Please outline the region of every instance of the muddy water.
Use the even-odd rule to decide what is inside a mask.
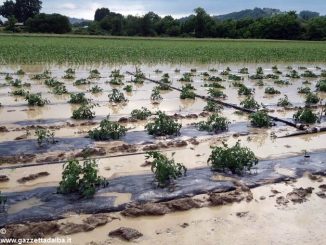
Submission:
[[[126,218],[117,214],[112,214],[119,218],[104,226],[87,233],[78,233],[71,236],[73,244],[87,244],[92,241],[102,244],[128,244],[117,238],[109,238],[108,233],[113,230],[120,227],[130,227],[142,232],[144,236],[138,239],[136,243],[141,244],[238,244],[324,244],[326,240],[326,235],[324,231],[324,221],[326,218],[326,212],[323,211],[325,202],[314,193],[308,198],[308,201],[301,204],[295,204],[289,203],[288,206],[278,206],[275,199],[279,196],[284,196],[295,187],[315,187],[314,192],[319,191],[318,185],[325,183],[313,182],[307,178],[301,178],[296,183],[288,185],[283,183],[259,187],[252,190],[253,194],[254,200],[249,203],[245,202],[217,207],[194,209],[187,211],[168,214],[156,217]],[[77,216],[73,215],[62,222],[72,221],[78,223],[87,216]],[[245,217],[240,217],[236,214],[243,211]],[[271,191],[276,190],[281,193],[275,195]],[[185,228],[180,226],[186,223]],[[262,201],[261,197],[266,197]]]

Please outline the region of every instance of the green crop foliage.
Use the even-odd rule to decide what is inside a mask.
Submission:
[[[301,77],[308,78],[317,78],[318,76],[316,74],[309,70],[306,70],[302,75],[301,73]]]
[[[124,75],[120,73],[120,70],[118,69],[114,69],[116,70],[111,71],[110,77],[113,78],[120,78],[120,79],[124,78]]]
[[[119,86],[124,85],[124,84],[121,78],[119,77],[113,77],[110,81],[106,82],[112,85],[116,85]]]
[[[58,37],[54,35],[42,36],[28,36],[2,36],[0,44],[0,64],[18,63],[22,64],[41,63],[72,63],[76,64],[95,63],[126,63],[126,61],[138,64],[143,62],[150,63],[170,63],[179,64],[183,62],[217,63],[238,62],[326,62],[326,52],[324,42],[257,40],[242,40],[190,39],[169,39],[160,38],[156,39],[134,38],[130,37],[112,38],[85,36],[86,37],[70,36],[63,36]]]
[[[112,122],[107,119],[105,119],[101,121],[99,128],[94,129],[89,131],[89,137],[97,141],[117,140],[119,139],[126,134],[127,130],[125,127],[116,122]]]
[[[152,91],[150,99],[153,101],[151,102],[157,103],[163,99],[161,95],[160,94],[160,90],[156,87],[154,87]]]
[[[73,113],[72,118],[76,120],[84,120],[88,119],[89,120],[94,118],[96,113],[91,110],[96,106],[93,104],[82,104],[79,108],[73,111]]]
[[[292,106],[292,104],[289,100],[287,95],[285,95],[284,98],[280,98],[278,101],[277,106],[283,107],[287,107]]]
[[[184,82],[193,82],[192,76],[194,76],[190,73],[184,73],[183,75],[179,80],[179,81]]]
[[[249,74],[248,69],[249,68],[244,67],[240,69],[239,72],[241,74]]]
[[[280,85],[290,85],[291,83],[289,81],[285,80],[278,80],[274,81],[275,84]]]
[[[239,75],[229,74],[228,77],[229,80],[239,81],[242,80],[242,77],[238,76]]]
[[[44,83],[46,86],[50,87],[54,87],[59,86],[65,84],[61,82],[60,82],[54,78],[49,78],[51,79],[46,79]]]
[[[234,174],[240,174],[246,171],[250,171],[254,165],[258,164],[258,160],[254,153],[247,147],[242,147],[238,141],[234,146],[230,147],[223,141],[223,147],[214,147],[207,161],[209,165],[213,171],[230,171]]]
[[[154,122],[152,122],[148,123],[145,127],[149,135],[159,136],[174,135],[178,135],[180,134],[181,124],[177,123],[176,120],[166,115],[164,112],[158,111],[157,116],[154,120]]]
[[[133,89],[132,85],[127,85],[122,89],[128,93],[131,93]]]
[[[208,90],[208,94],[212,97],[219,98],[225,98],[226,96],[220,89],[216,88],[211,88]]]
[[[265,79],[279,79],[279,76],[274,74],[267,74],[265,77]]]
[[[202,86],[204,87],[208,87],[221,89],[225,89],[225,87],[218,82],[212,82],[214,83],[210,83],[208,84],[206,83]]]
[[[298,93],[304,94],[308,94],[312,92],[311,91],[310,87],[302,87],[298,88]]]
[[[62,179],[59,184],[58,192],[64,194],[77,193],[81,196],[86,198],[90,198],[94,196],[98,187],[102,186],[107,186],[108,182],[103,178],[98,175],[98,167],[95,160],[85,160],[82,165],[77,159],[73,159],[66,162],[63,166]]]
[[[240,105],[244,107],[246,109],[257,110],[261,107],[260,106],[256,100],[251,96],[248,96],[247,98],[242,101],[241,101]]]
[[[184,175],[186,175],[187,169],[185,166],[180,163],[176,163],[173,159],[169,159],[164,155],[161,153],[154,151],[150,152],[147,152],[145,156],[147,160],[148,159],[152,159],[151,169],[154,174],[155,179],[160,187],[164,187],[169,186],[172,182],[174,180],[183,176]]]
[[[287,77],[295,79],[301,78],[300,77],[299,73],[295,70],[293,70],[288,74],[286,74],[286,78]]]
[[[320,80],[316,85],[316,87],[317,91],[324,92],[326,92],[326,80]]]
[[[55,144],[56,142],[54,138],[54,132],[46,129],[40,128],[39,128],[35,130],[35,135],[37,138],[37,142],[39,146],[41,146],[47,144]]]
[[[196,127],[201,131],[205,131],[212,132],[216,133],[226,131],[228,130],[228,126],[230,123],[227,119],[227,118],[220,116],[217,114],[213,114],[212,116],[211,114],[207,120],[208,121],[202,121],[196,124]]]
[[[53,86],[52,92],[57,95],[67,94],[68,92],[66,88],[66,86],[62,85],[58,85],[54,87]]]
[[[305,103],[308,104],[317,104],[320,100],[320,99],[317,94],[313,93],[309,92],[311,93],[306,94],[306,98]]]
[[[21,69],[20,69],[15,73],[20,76],[22,75],[25,75],[25,71]]]
[[[27,93],[25,96],[25,100],[27,101],[30,106],[40,106],[40,107],[44,106],[44,105],[49,103],[50,102],[46,99],[43,99],[41,95],[41,93],[37,93],[35,94],[31,93]]]
[[[17,96],[21,96],[25,97],[29,92],[28,92],[25,90],[21,88],[16,90],[15,90],[11,92],[12,95]]]
[[[80,79],[76,80],[73,84],[75,86],[87,85],[90,84],[90,83],[91,82],[86,79]]]
[[[254,94],[253,93],[253,89],[249,88],[242,84],[239,88],[238,91],[238,95],[246,95],[246,96]]]
[[[203,110],[205,111],[212,112],[220,112],[223,108],[223,107],[215,102],[214,102],[210,100],[208,100],[206,105]]]
[[[97,85],[95,85],[92,87],[91,88],[89,91],[93,94],[101,93],[103,90],[102,88]]]
[[[195,99],[196,94],[194,93],[192,89],[188,89],[190,88],[188,87],[183,86],[182,89],[181,93],[180,94],[180,99]]]
[[[252,126],[261,128],[262,127],[269,127],[273,125],[273,124],[270,118],[267,113],[267,112],[261,110],[254,113],[249,116]]]
[[[77,94],[72,93],[71,92],[70,97],[69,103],[76,104],[85,104],[89,103],[89,99],[86,98],[84,93],[75,93]]]
[[[46,70],[42,73],[33,75],[31,78],[31,79],[36,80],[49,79],[51,78],[50,74],[51,76],[51,72],[47,70]]]
[[[268,94],[280,94],[281,92],[280,91],[275,89],[276,88],[270,87],[266,87],[265,89],[265,93]]]
[[[117,89],[113,89],[112,91],[113,92],[108,95],[109,99],[110,102],[119,103],[127,102],[128,101],[125,97],[124,94]]]
[[[151,110],[150,112],[147,108],[143,107],[140,109],[134,109],[131,113],[131,117],[134,119],[141,120],[145,120],[152,115]]]
[[[206,78],[203,79],[206,81],[215,82],[219,82],[223,80],[219,77],[217,76],[210,76]]]
[[[296,122],[305,123],[311,124],[317,122],[318,120],[318,116],[309,108],[300,108],[293,116],[293,118]]]

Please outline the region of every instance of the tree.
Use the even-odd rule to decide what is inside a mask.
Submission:
[[[320,14],[318,12],[306,11],[302,11],[299,13],[299,17],[305,20],[307,20],[317,17],[319,17]]]
[[[15,24],[17,23],[17,19],[13,16],[10,16],[8,19],[8,20],[5,25],[5,27],[6,25],[5,30],[15,32],[16,30]]]
[[[29,19],[26,23],[29,32],[54,33],[59,34],[61,34],[66,33],[71,31],[71,25],[68,18],[59,14],[47,14],[41,13],[43,14],[39,14],[34,17]]]
[[[0,15],[1,15],[6,18],[9,19],[9,17],[14,16],[15,14],[15,3],[13,1],[9,0],[8,0],[4,2],[2,6],[0,6]]]
[[[147,36],[154,36],[157,34],[155,30],[155,26],[156,26],[160,19],[160,17],[156,14],[153,12],[147,12],[149,13],[145,14],[141,20],[141,31],[142,35]]]
[[[96,21],[100,21],[104,19],[105,17],[111,13],[109,9],[107,8],[100,8],[96,10],[95,13],[94,20]]]
[[[19,22],[25,22],[28,18],[33,17],[37,14],[39,14],[41,8],[42,2],[39,0],[18,0],[14,3],[13,1],[9,0],[7,0],[0,8],[0,14],[5,17],[8,18],[13,15],[17,20]]]
[[[307,38],[311,40],[322,40],[326,38],[326,17],[319,17],[311,19],[310,19],[307,24]]]

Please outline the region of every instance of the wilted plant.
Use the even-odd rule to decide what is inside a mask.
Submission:
[[[227,118],[220,116],[217,114],[213,114],[212,116],[211,114],[207,120],[208,121],[202,121],[196,124],[196,127],[201,131],[205,131],[212,132],[216,133],[221,132],[228,130],[228,126],[230,123],[227,119]]]
[[[254,153],[247,147],[242,147],[238,141],[234,146],[230,147],[223,141],[223,147],[214,147],[211,154],[208,159],[208,165],[210,165],[213,171],[230,171],[234,174],[240,174],[246,171],[250,171],[254,165],[258,164],[258,160]]]
[[[69,103],[76,104],[85,104],[89,103],[90,100],[86,98],[84,93],[75,93],[77,94],[72,93],[71,92],[70,97]]]
[[[155,179],[160,187],[165,187],[171,184],[172,181],[186,174],[187,170],[185,166],[180,163],[176,163],[173,159],[169,159],[164,155],[161,153],[154,151],[150,152],[147,152],[145,156],[147,160],[148,159],[153,159],[151,166],[151,169],[154,174]]]
[[[22,75],[25,75],[25,71],[21,69],[20,69],[15,73],[20,76]]]
[[[160,92],[158,88],[156,87],[154,87],[151,94],[151,97],[150,97],[152,101],[156,103],[162,100],[163,99],[161,95],[160,96]]]
[[[158,117],[155,118],[153,122],[148,123],[145,127],[145,128],[148,132],[148,134],[156,136],[176,135],[180,135],[181,124],[177,123],[176,120],[166,115],[164,112],[158,111],[157,114]]]
[[[180,99],[195,99],[196,94],[192,91],[194,90],[187,88],[189,87],[182,86],[182,90],[180,94]]]
[[[193,82],[192,78],[192,74],[190,73],[185,73],[184,72],[183,77],[180,78],[179,81],[184,82]]]
[[[97,141],[116,140],[120,139],[120,138],[126,134],[127,130],[125,127],[116,122],[112,122],[107,119],[105,119],[101,121],[99,128],[94,129],[89,131],[89,137]]]
[[[284,98],[280,98],[278,101],[277,106],[286,107],[292,106],[292,104],[289,100],[287,95],[285,95]]]
[[[205,111],[214,112],[220,112],[223,108],[222,106],[210,100],[208,100],[206,105],[203,110]]]
[[[91,82],[86,79],[80,79],[76,80],[73,84],[74,86],[78,86],[90,84],[90,83]]]
[[[31,79],[36,80],[46,79],[50,79],[51,72],[47,70],[44,71],[44,72],[40,74],[36,74],[31,77]]]
[[[93,94],[101,93],[103,90],[102,88],[97,85],[95,85],[92,87],[91,88],[89,91]]]

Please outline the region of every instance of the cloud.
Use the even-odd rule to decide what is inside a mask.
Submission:
[[[77,8],[76,4],[72,3],[65,3],[61,5],[60,8],[64,9],[73,10],[77,9]]]

